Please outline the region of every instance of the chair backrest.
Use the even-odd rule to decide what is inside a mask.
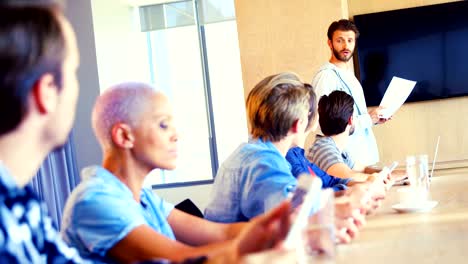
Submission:
[[[186,213],[202,218],[204,218],[204,216],[200,209],[189,199],[185,199],[185,200],[174,206],[176,208]]]

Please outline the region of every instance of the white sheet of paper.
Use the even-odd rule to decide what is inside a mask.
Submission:
[[[412,81],[394,76],[391,81],[384,95],[380,104],[381,107],[385,108],[381,113],[381,118],[388,118],[392,116],[403,104],[406,100],[416,84],[416,81]]]

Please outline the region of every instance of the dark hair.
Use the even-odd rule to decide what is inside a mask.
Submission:
[[[258,83],[250,92],[247,98],[246,104],[248,119],[250,126],[250,132],[253,138],[261,138],[265,140],[278,141],[285,137],[295,121],[299,119],[306,113],[308,114],[308,128],[316,114],[316,96],[311,86],[301,81],[297,75],[293,73],[286,72],[266,77]]]
[[[355,37],[357,40],[359,36],[359,32],[356,26],[352,21],[346,19],[342,19],[340,20],[332,22],[328,29],[327,34],[329,40],[332,40],[334,32],[338,30],[343,31],[352,31],[355,33]]]
[[[65,56],[65,41],[61,25],[53,9],[49,8],[26,6],[0,6],[0,121],[0,136],[13,130],[20,124],[28,110],[28,97],[33,87],[42,75],[49,73],[54,76],[55,83],[58,87],[62,86],[61,74],[63,61]]]
[[[15,6],[20,7],[18,6],[27,7],[25,6],[34,7],[45,7],[63,9],[64,5],[65,7],[64,0],[0,0],[0,6]]]
[[[347,127],[349,118],[353,115],[354,107],[354,100],[351,96],[346,93],[342,91],[334,91],[327,96],[327,95],[322,96],[318,104],[319,120],[320,127],[322,132],[325,136],[331,136],[339,134],[343,132]]]

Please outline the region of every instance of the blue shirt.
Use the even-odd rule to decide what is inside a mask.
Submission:
[[[287,198],[290,192],[294,191],[297,181],[291,173],[289,164],[285,158],[273,144],[269,141],[264,141],[260,139],[256,139],[242,144],[229,156],[219,169],[214,182],[212,191],[211,200],[205,210],[205,218],[217,222],[231,222],[246,221],[271,209]]]
[[[322,188],[333,188],[334,191],[338,191],[347,189],[346,184],[352,179],[343,179],[336,177],[332,176],[328,174],[313,163],[312,163],[305,157],[305,153],[303,148],[298,147],[294,147],[287,152],[286,159],[290,163],[291,167],[291,171],[293,175],[297,178],[300,174],[305,173],[310,174],[309,168],[321,179],[323,184]]]
[[[140,195],[141,202],[137,202],[129,188],[111,173],[100,166],[92,166],[84,169],[82,173],[82,182],[75,188],[66,204],[62,224],[61,234],[66,242],[76,247],[83,256],[92,256],[106,262],[111,262],[106,256],[107,251],[126,236],[135,228],[142,225],[148,225],[157,232],[171,239],[175,239],[173,232],[167,221],[168,216],[174,207],[154,194],[149,189],[143,188]]]
[[[29,187],[19,188],[13,178],[4,166],[0,163],[0,263],[89,263],[80,257],[75,249],[68,247],[60,237],[58,233],[52,225],[52,221],[48,214],[45,204],[38,200],[36,196]]]

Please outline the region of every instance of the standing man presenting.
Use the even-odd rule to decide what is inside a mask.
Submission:
[[[356,41],[359,36],[359,31],[353,22],[345,19],[341,19],[332,23],[329,27],[327,34],[328,38],[328,45],[331,51],[331,58],[327,63],[320,68],[313,78],[312,85],[318,97],[329,94],[335,90],[344,91],[353,97],[354,101],[354,109],[355,131],[349,140],[348,146],[346,150],[354,159],[367,166],[375,163],[379,161],[379,155],[376,141],[372,129],[373,125],[385,123],[387,119],[379,118],[380,107],[368,110],[365,100],[362,87],[352,70],[352,64],[348,63],[353,56],[355,47]]]

